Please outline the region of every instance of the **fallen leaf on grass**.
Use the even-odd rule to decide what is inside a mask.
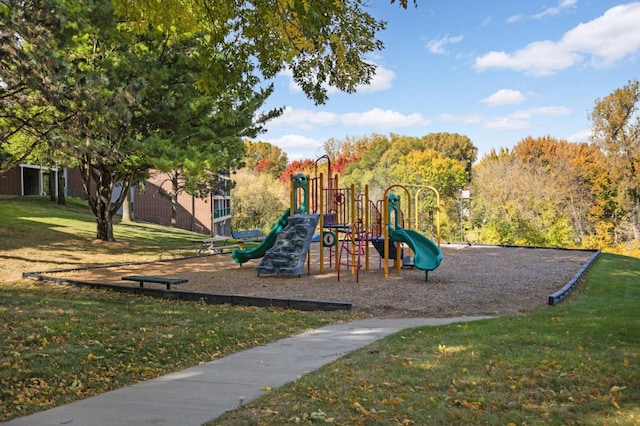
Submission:
[[[615,386],[612,386],[609,392],[612,393],[620,392],[621,391],[627,388],[625,387],[627,386],[619,386],[613,385]]]

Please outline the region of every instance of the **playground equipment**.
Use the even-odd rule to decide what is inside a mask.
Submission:
[[[262,258],[271,247],[275,244],[278,234],[287,226],[290,213],[290,209],[287,209],[259,246],[242,250],[234,250],[232,253],[233,260],[241,265],[252,259],[258,258]]]
[[[356,194],[353,186],[346,188],[339,187],[337,177],[328,181],[328,189],[323,187],[324,181],[321,173],[319,178],[311,179],[315,184],[311,204],[320,214],[320,227],[322,234],[322,245],[327,249],[329,257],[329,267],[332,267],[333,259],[337,259],[335,265],[340,280],[340,268],[344,266],[351,269],[358,283],[360,270],[364,264],[365,270],[370,270],[369,251],[371,242],[385,262],[385,277],[388,277],[388,260],[392,258],[397,269],[408,265],[425,271],[425,280],[428,280],[428,272],[437,268],[444,257],[440,249],[439,194],[434,187],[422,185],[393,185],[386,190],[384,200],[375,203],[369,200],[368,189],[365,185],[363,194]],[[432,191],[436,200],[435,229],[437,244],[423,235],[409,227],[405,229],[401,224],[404,215],[400,208],[400,198],[392,192],[398,189],[406,193],[408,219],[407,224],[412,224],[411,196],[410,189],[415,190],[415,228],[418,229],[419,196],[424,190]],[[408,262],[404,258],[411,258],[410,254],[403,256],[403,249],[406,245],[413,254],[413,260]],[[326,250],[320,250],[320,267],[321,273],[325,265],[324,256]],[[326,238],[327,233],[331,234],[331,238]],[[392,215],[395,221],[389,220]]]
[[[351,225],[345,237],[342,241],[337,261],[338,281],[340,281],[341,266],[345,266],[351,268],[352,274],[356,274],[356,282],[359,283],[359,272],[361,268],[361,257],[365,255],[368,247],[369,240],[367,232],[361,219],[359,219]]]
[[[318,214],[307,214],[309,196],[308,191],[308,179],[306,175],[298,174],[292,177],[291,194],[291,207],[282,216],[262,243],[258,247],[242,250],[234,250],[231,255],[235,262],[241,265],[250,259],[257,258],[263,259],[256,269],[257,274],[301,275],[313,235],[318,222]]]
[[[388,277],[388,260],[393,259],[398,272],[410,255],[403,256],[403,248],[408,247],[414,258],[411,266],[425,271],[425,281],[428,277],[428,272],[438,268],[443,257],[440,247],[439,216],[436,217],[437,244],[411,228],[411,195],[408,188],[415,189],[415,227],[418,228],[418,200],[421,190],[430,189],[436,194],[436,216],[439,208],[439,196],[437,191],[430,186],[407,185],[393,185],[386,190],[384,200],[373,202],[369,200],[368,187],[360,194],[356,194],[354,186],[347,188],[339,187],[337,176],[325,179],[323,173],[317,174],[318,162],[316,162],[316,176],[309,178],[301,173],[292,176],[290,191],[290,206],[260,245],[254,248],[233,251],[232,258],[241,265],[251,259],[263,258],[256,270],[259,274],[269,274],[300,275],[306,258],[308,268],[310,263],[309,248],[317,225],[320,231],[320,273],[324,272],[327,255],[329,267],[335,267],[340,281],[341,267],[348,267],[358,283],[360,269],[370,270],[370,248],[372,244],[384,260],[385,277]],[[400,207],[400,198],[393,192],[398,188],[406,192],[408,228],[403,227],[404,213]],[[324,156],[328,162],[327,167],[330,172],[329,158]]]
[[[417,268],[425,271],[425,281],[428,281],[428,272],[436,269],[440,264],[443,258],[443,254],[439,246],[432,241],[421,234],[413,230],[405,229],[400,226],[400,200],[397,194],[391,192],[385,199],[385,204],[387,207],[386,223],[382,223],[385,231],[384,240],[385,277],[388,277],[388,269],[389,249],[390,243],[406,243],[414,254],[413,261],[413,265]],[[400,266],[400,260],[401,252],[397,249],[396,258],[396,265],[399,272]],[[391,187],[385,193],[385,195],[393,188]],[[392,215],[394,220],[391,220]]]

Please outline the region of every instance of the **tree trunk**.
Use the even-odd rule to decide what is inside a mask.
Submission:
[[[131,207],[131,197],[130,190],[127,190],[122,207],[122,222],[131,222],[132,220]]]
[[[86,157],[79,167],[82,175],[83,186],[87,195],[89,205],[96,219],[97,230],[96,234],[96,238],[102,241],[111,242],[115,242],[113,231],[111,198],[114,178],[110,170],[106,168],[102,169],[91,164],[90,158]],[[95,183],[95,191],[92,187],[92,182]]]
[[[171,204],[171,226],[175,228],[177,224],[178,196],[180,192],[180,187],[179,174],[177,170],[172,173],[171,185],[172,183]]]
[[[65,183],[64,174],[62,170],[58,170],[57,176],[58,180],[57,205],[66,205],[65,190]]]
[[[48,180],[48,189],[50,197],[51,202],[55,202],[56,200],[55,181],[53,173],[54,173],[52,169],[50,167],[49,171],[48,176],[47,182]]]
[[[171,197],[171,227],[177,227],[177,195],[176,197],[175,195]]]
[[[640,201],[636,201],[633,211],[631,215],[631,219],[633,235],[635,242],[640,241]]]
[[[96,238],[102,241],[111,242],[115,242],[113,231],[113,226],[112,217],[109,211],[109,203],[105,203],[104,199],[98,198],[96,207],[97,209],[96,219],[97,221],[97,233]]]

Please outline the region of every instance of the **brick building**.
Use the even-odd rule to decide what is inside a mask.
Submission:
[[[79,169],[61,169],[22,164],[0,175],[0,195],[14,196],[35,195],[49,195],[49,179],[52,179],[53,188],[57,193],[58,173],[63,173],[66,196],[87,199],[83,186]],[[178,196],[177,227],[208,235],[231,235],[231,205],[229,189],[222,189],[204,199],[183,193]],[[144,185],[131,188],[131,211],[133,219],[167,226],[171,226],[171,201],[160,193],[170,191],[170,184],[164,181],[162,172],[154,172]],[[219,180],[228,181],[230,176],[220,175]],[[229,185],[221,184],[221,188],[229,188]],[[114,197],[119,195],[117,187]]]
[[[0,175],[0,195],[13,196],[36,195],[50,195],[50,187],[57,193],[58,185],[58,172],[64,173],[66,179],[66,170],[59,170],[54,167],[50,168],[42,166],[26,164],[21,164]]]

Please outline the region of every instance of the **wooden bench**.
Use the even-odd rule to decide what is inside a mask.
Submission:
[[[176,285],[186,283],[190,280],[182,278],[168,278],[164,277],[144,276],[124,276],[121,280],[134,281],[139,282],[139,286],[143,287],[145,282],[151,283],[166,284],[167,291],[168,289],[169,291],[172,284]]]

